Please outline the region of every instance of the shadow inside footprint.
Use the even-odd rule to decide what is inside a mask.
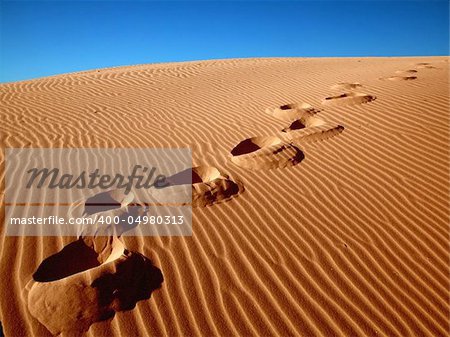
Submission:
[[[321,126],[326,124],[324,120],[321,119],[316,117],[311,116],[309,117],[303,118],[296,120],[289,125],[288,127],[281,130],[283,132],[288,132],[313,127]]]
[[[242,141],[231,150],[231,154],[234,156],[238,156],[254,152],[264,147],[280,144],[281,140],[277,137],[254,137]]]
[[[250,139],[246,139],[240,143],[234,148],[232,149],[231,153],[234,157],[235,156],[241,155],[253,152],[259,150],[261,147],[256,144]]]
[[[299,119],[290,124],[290,126],[282,130],[283,132],[287,132],[291,130],[298,130],[303,129],[307,127],[305,122]]]
[[[418,72],[417,70],[413,69],[409,69],[405,70],[400,70],[394,72],[397,74],[414,74]]]
[[[122,205],[127,204],[132,201],[134,196],[130,193],[126,194],[121,190],[113,190],[99,193],[87,199],[85,203],[84,215],[92,215],[96,213],[102,212],[122,207]]]
[[[313,110],[312,106],[306,103],[291,103],[283,105],[279,106],[280,110],[300,109],[309,110]]]
[[[39,282],[49,282],[61,279],[79,272],[99,266],[98,255],[93,248],[87,246],[83,240],[81,239],[73,242],[64,247],[60,252],[49,257],[44,260],[33,275],[33,279]]]
[[[391,77],[380,78],[380,80],[398,81],[408,81],[417,79],[417,76],[389,76]]]
[[[133,309],[138,301],[150,298],[152,292],[161,287],[163,280],[163,276],[160,270],[152,264],[152,262],[141,254],[135,253],[127,259],[127,263],[119,264],[114,274],[105,274],[94,280],[90,286],[97,289],[99,293],[99,304],[102,306],[111,306],[110,314],[114,314],[114,311],[121,311]],[[133,273],[135,277],[130,277]]]

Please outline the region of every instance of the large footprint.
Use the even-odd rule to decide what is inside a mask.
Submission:
[[[152,291],[160,287],[163,280],[162,272],[153,265],[149,259],[139,253],[128,251],[118,236],[98,236],[82,235],[75,241],[67,245],[59,252],[47,258],[41,263],[24,289],[24,298],[31,314],[53,334],[81,335],[88,330],[91,324],[114,316],[115,312],[132,309],[139,300],[148,299],[151,295]],[[105,204],[100,205],[101,213],[111,214],[118,210],[122,210],[123,214],[127,214],[127,206],[123,205],[123,200],[128,197],[113,199],[121,195],[118,191],[114,191],[107,196],[103,194],[96,196],[98,200],[104,201],[110,197],[120,205],[114,209],[114,203],[109,210],[104,210]],[[84,207],[92,210],[93,205],[91,197]]]

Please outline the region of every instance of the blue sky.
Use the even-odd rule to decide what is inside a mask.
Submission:
[[[76,71],[114,66],[161,62],[228,58],[302,56],[311,57],[449,55],[449,18],[448,1],[249,1],[202,1],[198,2],[188,1],[77,1],[0,1],[0,82],[8,82]]]

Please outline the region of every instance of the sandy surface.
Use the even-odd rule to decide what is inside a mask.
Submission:
[[[199,183],[225,176],[229,179],[220,181],[224,190],[236,183],[240,188],[213,201],[201,199],[194,211],[193,237],[125,237],[125,247],[147,257],[162,273],[164,281],[149,299],[139,300],[133,310],[118,311],[114,318],[92,324],[86,336],[446,336],[449,326],[449,207],[448,203],[449,105],[448,57],[426,58],[264,59],[227,60],[139,66],[97,70],[1,85],[1,147],[124,147],[192,147]],[[50,332],[29,311],[23,291],[42,261],[76,239],[72,237],[6,237],[2,234],[0,246],[1,283],[0,318],[6,336],[51,336]],[[4,187],[4,151],[0,181]],[[58,294],[60,302],[74,300]],[[4,220],[4,196],[2,192],[2,216]]]

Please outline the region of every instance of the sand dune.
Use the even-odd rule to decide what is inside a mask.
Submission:
[[[448,178],[449,148],[449,106],[448,59],[444,57],[421,57],[413,58],[348,58],[312,59],[282,58],[218,60],[102,69],[0,85],[1,147],[36,148],[135,148],[190,147],[193,152],[193,168],[171,177],[172,188],[192,182],[193,210],[193,237],[105,237],[101,235],[74,237],[0,237],[0,268],[1,274],[0,321],[6,336],[51,336],[55,334],[101,336],[447,336],[450,298]],[[118,191],[84,200],[74,211],[93,215],[92,201],[103,200],[102,212],[126,212],[132,202]],[[5,219],[5,197],[3,192],[1,213]],[[2,150],[1,163],[5,168],[5,154]],[[0,180],[5,187],[4,168]],[[378,80],[393,77],[402,80]]]

